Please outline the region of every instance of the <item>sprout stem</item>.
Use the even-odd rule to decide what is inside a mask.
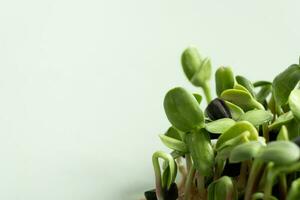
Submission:
[[[212,99],[210,87],[208,83],[206,82],[202,87],[204,94],[206,98],[207,103],[209,103]]]
[[[245,196],[244,200],[251,200],[252,193],[254,192],[255,188],[258,184],[257,184],[261,176],[263,171],[264,165],[263,161],[256,159],[255,159],[252,165],[251,172],[250,170],[249,178],[247,184],[245,195]]]
[[[194,167],[195,166],[191,166],[189,170],[189,171],[186,182],[185,186],[184,195],[184,200],[190,200],[191,189],[192,185],[196,170]]]

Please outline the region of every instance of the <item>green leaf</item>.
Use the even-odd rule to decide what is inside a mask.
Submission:
[[[268,85],[272,85],[272,83],[268,81],[257,81],[253,83],[254,88],[255,87],[259,87]]]
[[[181,59],[182,66],[185,74],[189,80],[191,80],[193,76],[194,76],[201,65],[202,61],[202,59],[197,49],[198,48],[192,47],[188,47],[183,53]]]
[[[258,102],[248,93],[244,91],[235,89],[227,89],[229,90],[225,90],[221,95],[221,98],[232,103],[237,105],[243,109],[244,111],[248,111],[254,109],[260,109],[264,110],[264,107]]]
[[[222,159],[220,160],[225,160],[229,157],[232,150],[233,149],[238,145],[249,142],[249,139],[248,139],[250,135],[249,131],[246,131],[233,138],[228,140],[225,142],[220,146],[216,149],[218,153],[217,154],[216,158],[217,160]]]
[[[229,109],[233,119],[236,120],[237,120],[241,117],[240,116],[244,114],[244,111],[238,106],[230,102],[226,101],[225,102]]]
[[[286,126],[284,124],[281,128],[279,133],[278,134],[276,139],[278,140],[276,141],[281,141],[279,140],[285,141],[289,141],[288,131]]]
[[[291,185],[290,189],[287,196],[287,200],[299,200],[300,198],[300,178],[299,178],[295,180],[294,180]]]
[[[231,139],[238,136],[242,133],[248,131],[250,132],[248,139],[251,140],[257,141],[258,139],[258,133],[255,127],[250,123],[246,121],[238,121],[240,122],[236,122],[236,124],[228,129],[227,131],[220,135],[216,144],[216,148],[218,149],[222,144]]]
[[[273,87],[273,94],[275,98],[276,103],[280,106],[286,104],[288,100],[289,96],[291,92],[295,87],[298,82],[299,82],[300,78],[300,69],[299,65],[294,64],[289,67],[284,71],[275,77],[272,87]]]
[[[193,93],[193,95],[196,99],[199,104],[201,103],[202,99],[203,99],[201,95],[196,93]]]
[[[230,67],[219,67],[215,74],[216,92],[219,97],[223,91],[227,89],[232,89],[235,83],[234,76],[232,71]]]
[[[208,187],[208,200],[237,200],[237,193],[236,188],[233,183],[233,182],[230,177],[226,176],[224,176],[220,178],[211,183],[210,184]]]
[[[265,147],[261,148],[259,152],[256,157],[257,158],[262,160],[266,162],[274,162],[275,165],[288,165],[293,163],[300,159],[300,151],[298,146],[292,142],[286,141],[273,141],[275,142],[271,142]]]
[[[212,71],[211,63],[209,58],[202,59],[198,51],[195,47],[188,47],[183,53],[181,59],[183,70],[185,74],[189,80],[193,85],[202,87],[205,86],[210,79],[211,77],[211,69]]]
[[[200,108],[198,103],[194,96],[183,88],[179,87],[178,87],[169,91],[166,95],[164,100],[164,104],[165,112],[167,116],[168,119],[172,125],[181,131],[185,132],[189,131],[198,127],[203,127],[204,125],[204,115],[201,109]]]
[[[283,125],[287,124],[288,123],[294,119],[293,113],[290,111],[281,115],[270,125],[269,126],[268,128],[271,130],[275,129],[282,126]]]
[[[219,133],[219,134],[223,133],[229,129],[229,128],[235,124],[235,121],[229,118],[224,118],[220,119],[207,123],[205,127],[206,130],[212,133]]]
[[[254,99],[256,95],[255,93],[253,84],[246,78],[242,76],[236,76],[236,79],[237,83],[238,83],[244,87],[249,91],[253,98],[254,96]]]
[[[300,126],[299,122],[296,119],[292,119],[290,122],[286,123],[286,126],[288,130],[289,136],[290,139],[292,140],[297,137],[300,136]]]
[[[187,147],[185,143],[181,141],[167,136],[162,134],[159,135],[159,136],[161,140],[164,144],[165,145],[169,148],[173,150],[179,151],[182,152],[188,152]]]
[[[237,83],[236,83],[233,88],[234,89],[240,90],[245,92],[252,96],[250,92],[243,86]]]
[[[291,93],[289,97],[289,105],[292,112],[295,118],[299,123],[300,121],[300,89],[294,89]]]
[[[262,125],[262,124],[270,122],[273,118],[273,116],[270,112],[263,110],[251,110],[242,115],[239,119],[239,121],[247,121],[254,125],[255,126]]]
[[[180,141],[183,141],[183,134],[185,134],[177,130],[173,127],[170,127],[165,134],[167,136]]]
[[[256,98],[258,102],[263,103],[271,93],[272,91],[272,86],[270,85],[266,85],[262,87],[261,87],[260,91],[257,93]]]
[[[244,162],[242,161],[251,160],[257,154],[262,146],[263,145],[259,142],[254,141],[242,144],[241,144],[237,146],[231,151],[229,159],[230,162],[233,163]]]
[[[211,78],[212,70],[211,62],[209,58],[205,58],[202,62],[201,65],[190,81],[196,86],[204,87]]]
[[[209,133],[204,129],[200,129],[200,130],[189,133],[186,136],[186,143],[188,147],[190,153],[195,167],[199,172],[201,175],[206,176],[212,175],[213,171],[214,161],[214,151],[209,137]]]

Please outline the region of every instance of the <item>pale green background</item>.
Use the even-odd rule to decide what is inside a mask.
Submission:
[[[154,188],[154,180],[151,162],[151,153],[158,149],[166,150],[160,142],[157,135],[168,128],[169,124],[165,118],[162,103],[165,92],[170,88],[176,86],[183,86],[195,91],[188,83],[182,73],[180,63],[180,55],[183,49],[192,43],[198,46],[202,53],[212,58],[214,69],[221,65],[229,65],[233,67],[236,74],[247,75],[251,80],[270,79],[290,64],[298,62],[300,51],[300,1],[258,0],[245,1],[155,0],[106,0],[0,0],[0,200],[123,200],[137,199],[145,189]]]

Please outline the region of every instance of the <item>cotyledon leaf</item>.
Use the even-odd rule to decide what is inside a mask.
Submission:
[[[216,72],[215,74],[216,92],[219,97],[223,91],[227,89],[232,89],[234,86],[235,82],[233,73],[230,67],[219,67]]]
[[[248,132],[250,133],[248,139],[251,140],[257,141],[258,139],[258,133],[256,129],[250,122],[245,121],[241,121],[237,122],[225,132],[219,136],[216,146],[217,149],[224,143],[228,140],[229,140],[237,136],[246,131],[250,131]]]
[[[243,162],[243,161],[252,159],[259,151],[262,146],[263,146],[262,143],[256,141],[252,141],[247,143],[241,144],[237,146],[231,151],[229,159],[230,162],[233,163]]]
[[[230,177],[226,176],[222,176],[222,177],[217,180],[216,180],[209,185],[208,188],[208,200],[237,200],[237,193],[236,188],[233,183],[233,182]]]
[[[209,133],[204,129],[199,129],[201,130],[196,130],[191,132],[186,135],[186,143],[188,147],[190,153],[195,167],[199,172],[201,175],[206,176],[212,175],[213,171],[214,161],[214,151],[209,137]]]
[[[292,182],[292,183],[287,196],[287,200],[299,200],[300,198],[300,178],[297,179]]]
[[[232,103],[237,105],[243,109],[244,111],[248,111],[254,109],[260,109],[264,110],[264,109],[263,105],[258,102],[253,98],[249,92],[246,92],[242,90],[234,89],[227,89],[229,90],[225,90],[221,95],[221,98]]]
[[[291,93],[289,97],[289,105],[292,112],[295,118],[299,123],[300,121],[300,89],[294,89]]]
[[[205,129],[210,132],[213,133],[218,133],[220,134],[225,132],[226,131],[235,124],[235,121],[230,118],[224,118],[220,119],[210,122],[205,125]]]
[[[260,159],[266,162],[274,162],[275,165],[288,165],[292,163],[297,161],[300,157],[300,150],[298,146],[294,143],[289,141],[275,141],[267,144],[267,146],[260,149],[261,150],[257,153],[256,158]]]
[[[273,86],[273,93],[276,103],[280,106],[286,104],[288,100],[289,96],[291,92],[295,87],[299,81],[300,79],[300,69],[299,65],[295,64],[292,65],[288,67],[288,68],[278,75],[277,75],[273,81],[272,88]]]
[[[193,95],[183,88],[179,87],[170,90],[166,95],[164,99],[164,108],[168,119],[172,125],[181,131],[186,132],[198,127],[198,128],[204,126],[204,115],[202,111],[199,106],[199,104],[196,99]]]
[[[241,116],[240,115],[239,121],[248,121],[255,126],[262,125],[262,124],[270,122],[273,118],[273,116],[270,112],[263,110],[252,110],[245,113]]]
[[[290,111],[281,115],[268,127],[270,130],[275,129],[279,127],[288,123],[294,119],[293,113]]]
[[[225,102],[229,109],[232,117],[234,120],[238,120],[240,117],[240,116],[244,114],[244,111],[238,106],[230,102],[226,101]]]
[[[193,95],[196,99],[199,104],[200,104],[202,100],[202,96],[200,94],[194,93],[193,94]]]
[[[222,160],[226,160],[230,155],[230,153],[235,146],[245,143],[249,142],[249,139],[248,139],[250,135],[249,131],[246,131],[233,138],[228,140],[221,145],[222,146],[217,147],[217,153],[216,160],[220,159]]]
[[[186,152],[188,151],[187,147],[185,143],[181,141],[167,136],[163,134],[160,134],[159,136],[162,142],[169,148],[173,150],[179,151],[182,152]]]
[[[282,125],[282,126],[279,133],[278,134],[276,140],[278,141],[282,140],[285,141],[289,141],[289,137],[287,127],[284,125]]]
[[[236,81],[241,85],[247,89],[254,98],[256,97],[255,90],[254,92],[254,87],[250,80],[249,80],[246,78],[242,76],[236,76]]]

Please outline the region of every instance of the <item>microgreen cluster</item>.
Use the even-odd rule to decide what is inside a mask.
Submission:
[[[263,81],[253,82],[240,75],[235,76],[230,67],[220,67],[215,71],[216,98],[212,99],[210,84],[212,69],[210,59],[202,57],[196,48],[190,46],[182,54],[181,61],[184,73],[189,81],[195,86],[202,89],[207,105],[203,105],[202,95],[191,92],[181,87],[177,87],[168,91],[164,99],[164,109],[171,126],[164,134],[159,135],[163,144],[170,149],[170,152],[157,151],[153,155],[152,159],[155,175],[156,189],[145,192],[146,200],[197,200],[234,200],[238,199],[251,200],[259,199],[270,200],[300,200],[300,83],[300,64],[293,64],[276,76],[273,82]],[[201,108],[205,108],[204,112]]]

